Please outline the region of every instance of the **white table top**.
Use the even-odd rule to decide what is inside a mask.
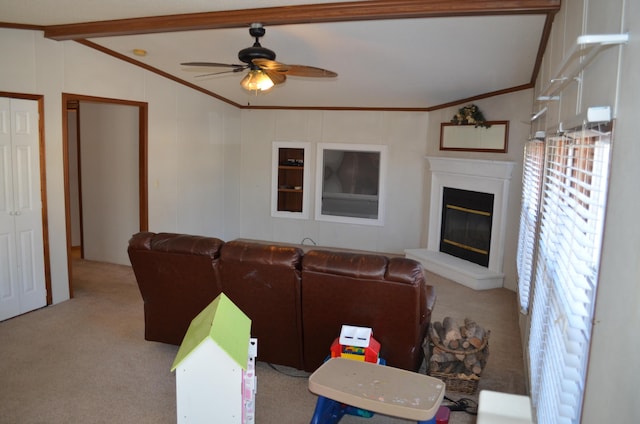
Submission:
[[[337,357],[326,362],[309,377],[309,390],[314,393],[340,402],[355,407],[391,416],[410,420],[423,421],[432,419],[435,415],[445,394],[445,384],[441,380],[425,375],[396,368],[355,360]]]

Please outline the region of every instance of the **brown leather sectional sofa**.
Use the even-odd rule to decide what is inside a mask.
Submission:
[[[371,327],[375,338],[381,343],[381,355],[390,366],[417,371],[423,360],[422,342],[430,320],[435,298],[434,288],[426,284],[422,266],[417,262],[407,258],[336,250],[313,249],[305,252],[300,247],[275,243],[263,243],[240,240],[225,242],[216,238],[179,234],[142,232],[134,235],[129,242],[128,252],[144,303],[145,339],[179,345],[192,319],[222,291],[252,320],[252,336],[258,338],[258,360],[313,371],[322,364],[334,339],[339,336],[342,324]]]

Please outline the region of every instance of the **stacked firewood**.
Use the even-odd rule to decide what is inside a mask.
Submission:
[[[469,318],[465,318],[464,325],[459,325],[457,321],[450,317],[445,317],[442,322],[433,322],[429,327],[429,335],[424,342],[429,344],[428,374],[454,374],[461,378],[478,378],[485,366],[489,355],[488,346],[488,340],[489,332]]]

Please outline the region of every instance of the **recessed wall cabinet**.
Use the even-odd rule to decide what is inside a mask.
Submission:
[[[272,216],[304,219],[308,219],[309,188],[310,174],[309,159],[310,143],[298,142],[274,142],[272,156]]]

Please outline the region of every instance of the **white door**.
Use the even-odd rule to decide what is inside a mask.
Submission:
[[[39,118],[37,101],[5,98],[0,98],[0,289],[0,321],[44,306],[46,306],[46,290],[44,274],[44,257],[39,148]]]

